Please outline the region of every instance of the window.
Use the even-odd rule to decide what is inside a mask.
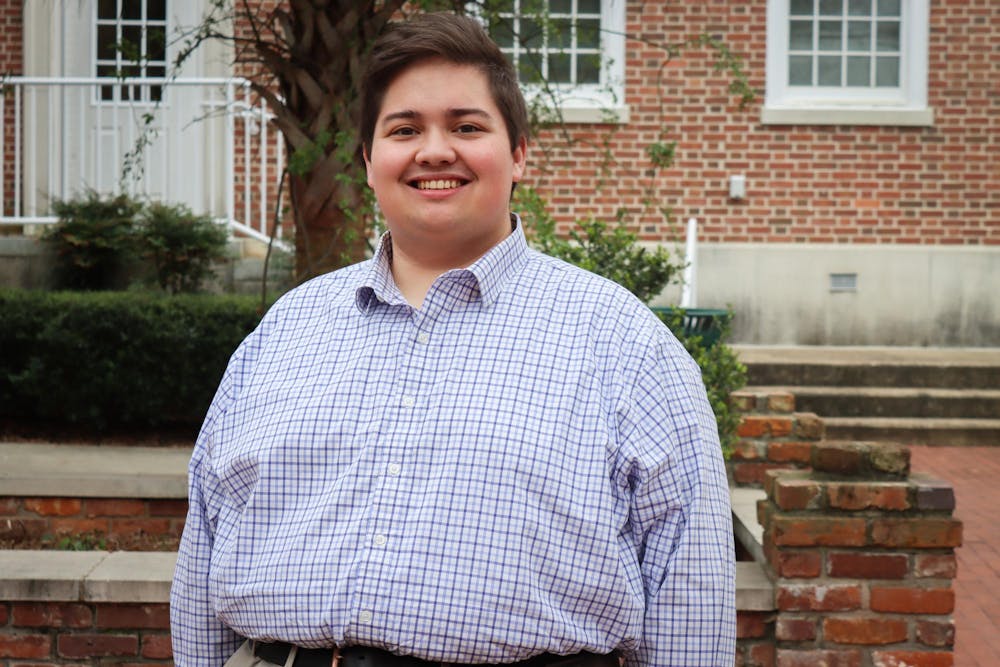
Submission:
[[[927,106],[928,19],[929,0],[768,0],[767,31],[767,88],[762,118],[763,123],[915,125],[932,125],[934,112]]]
[[[479,12],[490,34],[514,65],[528,98],[552,94],[566,122],[597,122],[611,120],[627,123],[627,111],[623,101],[624,57],[624,18],[625,0],[491,0]],[[541,80],[548,81],[549,89],[543,90]]]
[[[164,77],[166,73],[166,0],[97,0],[96,11],[95,67],[97,77]],[[155,102],[160,100],[163,92],[161,85],[130,85],[101,86],[99,96],[102,102]]]

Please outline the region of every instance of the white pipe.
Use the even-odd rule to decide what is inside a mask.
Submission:
[[[683,273],[683,285],[680,306],[684,308],[694,308],[697,304],[696,276],[697,272],[697,221],[693,217],[688,220],[686,232],[685,257],[685,267]]]

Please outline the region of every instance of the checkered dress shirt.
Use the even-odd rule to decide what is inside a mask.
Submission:
[[[171,613],[176,665],[222,665],[245,637],[289,642],[307,647],[362,644],[433,660],[462,663],[511,662],[539,653],[623,650],[631,667],[730,667],[734,662],[735,630],[733,542],[727,484],[715,423],[696,364],[650,310],[619,286],[528,248],[519,223],[512,234],[469,268],[449,271],[436,280],[419,311],[409,306],[395,286],[389,267],[391,244],[384,237],[373,259],[315,279],[283,296],[233,355],[197,441],[189,471],[190,507],[172,590]]]

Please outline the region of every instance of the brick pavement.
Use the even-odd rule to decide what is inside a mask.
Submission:
[[[997,514],[1000,509],[1000,447],[971,447],[965,448],[913,446],[912,450],[912,470],[935,475],[952,483],[956,494],[956,516],[964,522],[964,545],[957,550],[958,574],[955,584],[956,595],[955,626],[956,630],[955,667],[997,667],[1000,663],[1000,525]]]

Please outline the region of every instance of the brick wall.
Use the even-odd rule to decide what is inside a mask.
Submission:
[[[545,175],[539,170],[540,151],[534,151],[528,177],[542,187],[563,224],[590,214],[610,217],[619,206],[641,212],[645,196],[672,208],[676,221],[698,217],[700,239],[705,242],[883,243],[895,244],[1000,244],[1000,190],[988,186],[1000,169],[1000,121],[993,82],[1000,79],[1000,58],[993,46],[1000,38],[1000,4],[989,0],[940,0],[930,4],[929,104],[935,109],[935,126],[928,128],[837,126],[766,126],[759,123],[762,95],[749,109],[740,112],[726,93],[727,78],[714,73],[705,52],[690,52],[661,70],[664,52],[637,40],[626,42],[626,102],[631,108],[631,123],[616,129],[608,147],[616,160],[607,179],[600,172],[600,149],[581,146],[553,153],[555,172]],[[764,4],[721,0],[700,3],[628,1],[626,32],[649,42],[678,42],[703,30],[718,36],[744,58],[754,87],[763,92],[766,30]],[[678,144],[677,165],[662,175],[649,180],[650,163],[642,151],[665,127]],[[655,207],[640,219],[640,232],[649,240],[672,241],[679,230],[664,223]],[[740,201],[728,200],[728,175],[746,174],[748,197]],[[574,130],[576,140],[601,143],[603,133],[582,125]]]
[[[809,454],[813,471],[774,470],[766,473],[764,486],[767,496],[757,507],[764,530],[764,549],[775,580],[777,613],[775,618],[776,664],[780,667],[828,664],[848,667],[902,665],[933,667],[953,665],[954,626],[952,620],[955,597],[952,584],[956,568],[954,549],[961,544],[962,524],[952,516],[955,495],[947,483],[909,473],[909,452],[905,447],[880,443],[816,443]]]
[[[0,545],[6,548],[38,547],[52,544],[63,537],[100,539],[112,548],[145,550],[175,548],[182,532],[187,510],[187,500],[166,499],[82,498],[30,497],[7,496],[0,498]]]
[[[23,71],[22,53],[23,35],[23,0],[0,0],[0,71],[0,75],[21,75]],[[12,165],[14,158],[14,134],[13,130],[14,114],[14,107],[12,98],[6,98],[2,124],[4,150],[0,159],[4,165]],[[14,172],[4,168],[1,186],[3,194],[4,208],[0,213],[13,213]]]
[[[0,665],[23,665],[28,663],[15,661],[30,660],[32,665],[52,665],[87,659],[95,660],[94,664],[126,663],[133,664],[170,665],[172,656],[169,631],[169,610],[167,604],[48,602],[25,601],[21,602],[0,602]]]

